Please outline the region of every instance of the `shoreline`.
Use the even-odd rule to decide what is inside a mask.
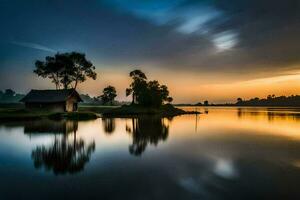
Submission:
[[[86,107],[80,107],[78,112],[61,112],[39,111],[30,111],[25,109],[15,108],[0,108],[0,121],[7,121],[30,120],[48,119],[57,120],[65,119],[70,120],[88,120],[95,119],[103,117],[114,117],[118,118],[135,117],[148,116],[150,115],[158,117],[173,117],[182,115],[195,114],[202,114],[197,111],[186,111],[168,104],[169,105],[164,105],[159,108],[146,107],[142,107],[137,105],[129,105],[117,107],[108,106],[108,107],[103,106],[101,107],[92,106]]]

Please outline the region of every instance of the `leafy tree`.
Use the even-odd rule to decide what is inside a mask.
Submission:
[[[166,101],[169,103],[171,103],[173,100],[173,98],[171,97],[167,97]]]
[[[209,103],[206,99],[204,102],[204,106],[208,106],[209,104]]]
[[[22,98],[25,96],[23,94],[19,94],[14,91],[15,90],[10,89],[6,89],[3,93],[3,91],[0,91],[0,102],[7,103],[17,102]]]
[[[237,103],[238,105],[242,103],[243,102],[242,98],[238,97],[240,98],[237,98]]]
[[[103,89],[103,93],[100,97],[103,103],[103,104],[110,103],[112,105],[115,98],[117,96],[115,87],[111,86],[107,86],[107,87]]]
[[[132,104],[136,103],[136,99],[139,95],[147,86],[147,78],[145,74],[140,70],[134,70],[130,72],[129,75],[132,79],[133,80],[131,84],[130,83],[130,87],[126,89],[126,96],[132,95]]]
[[[6,89],[4,93],[4,95],[9,96],[7,97],[12,97],[17,93],[11,89]]]
[[[34,71],[37,75],[43,78],[47,78],[51,79],[54,84],[56,85],[56,89],[60,89],[62,85],[64,89],[71,88],[69,87],[76,89],[79,83],[84,82],[88,78],[96,79],[97,75],[95,71],[95,67],[91,62],[86,59],[85,54],[80,53],[76,52],[69,53],[58,53],[53,57],[47,56],[44,61],[36,60],[35,65],[36,69]]]
[[[90,61],[86,60],[85,55],[85,54],[75,52],[71,52],[73,53],[67,55],[72,62],[72,64],[71,68],[73,73],[69,74],[71,75],[71,79],[74,83],[74,87],[76,90],[78,83],[84,82],[87,78],[92,78],[94,81],[97,77],[97,75],[95,71],[95,67]]]
[[[55,84],[56,88],[56,89],[60,89],[60,73],[62,72],[63,68],[63,66],[56,60],[56,56],[54,57],[47,56],[45,59],[45,61],[41,61],[37,60],[35,63],[36,70],[35,68],[34,73],[43,78],[49,78]]]
[[[164,92],[167,92],[168,94],[167,88],[165,87],[160,86],[159,82],[155,80],[153,81],[149,81],[147,85],[147,88],[144,93],[145,94],[139,95],[143,98],[138,102],[141,104],[145,106],[152,106],[159,107],[161,104],[162,106],[163,100]]]
[[[145,106],[150,106],[157,107],[161,106],[164,102],[170,102],[173,100],[169,95],[169,91],[166,85],[160,85],[158,81],[156,80],[147,82],[147,79],[145,74],[139,70],[135,70],[129,73],[133,80],[129,88],[126,89],[126,94],[127,96],[131,94],[133,98],[132,103],[136,103]]]

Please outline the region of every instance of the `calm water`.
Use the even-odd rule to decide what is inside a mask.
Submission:
[[[136,119],[99,119],[91,121],[78,122],[66,121],[40,121],[5,123],[0,123],[0,199],[138,199],[283,199],[300,199],[300,109],[244,108],[197,108],[205,114],[176,117],[172,119],[160,119],[151,117]]]

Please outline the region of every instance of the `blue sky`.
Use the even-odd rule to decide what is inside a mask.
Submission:
[[[0,39],[0,77],[2,81],[0,89],[10,87],[21,92],[25,92],[37,85],[41,87],[49,87],[48,83],[40,82],[32,73],[36,59],[41,59],[56,52],[77,51],[86,53],[88,58],[96,65],[97,71],[111,74],[128,73],[130,69],[141,68],[154,77],[162,77],[161,73],[181,73],[186,75],[187,79],[195,79],[193,84],[216,83],[227,83],[232,80],[241,81],[285,75],[299,68],[300,33],[299,0],[274,1],[266,0],[120,0],[0,0],[0,22],[1,26]],[[173,81],[171,75],[164,78],[166,82]]]

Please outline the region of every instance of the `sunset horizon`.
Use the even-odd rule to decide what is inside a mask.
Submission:
[[[292,0],[285,2],[255,1],[244,2],[224,0],[191,1],[187,0],[165,1],[139,1],[133,0],[127,1],[107,0],[91,1],[39,1],[31,0],[27,2],[16,0],[11,1],[1,0],[1,23],[6,27],[0,34],[1,38],[0,45],[0,77],[1,81],[0,90],[11,89],[19,93],[25,94],[32,89],[43,89],[54,88],[50,80],[46,80],[39,78],[33,73],[35,61],[55,54],[76,51],[84,54],[95,65],[98,76],[97,80],[88,80],[79,86],[79,92],[93,96],[99,96],[103,88],[109,85],[115,86],[118,93],[117,100],[122,101],[131,101],[125,94],[125,90],[130,81],[128,73],[136,68],[145,72],[151,80],[157,80],[169,86],[170,91],[174,99],[173,103],[195,103],[207,100],[213,103],[234,103],[238,97],[245,99],[257,97],[262,98],[268,95],[284,96],[300,94],[300,82],[299,35],[300,31],[298,6],[297,1]]]
[[[64,200],[68,199],[143,200],[262,200],[268,199],[294,200],[299,198],[300,154],[300,0],[0,0],[0,200]]]

